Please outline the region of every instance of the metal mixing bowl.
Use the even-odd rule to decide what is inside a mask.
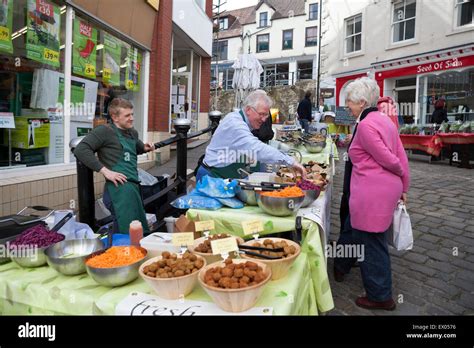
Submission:
[[[256,192],[252,189],[246,189],[239,186],[237,186],[236,189],[236,194],[237,198],[248,205],[256,206],[257,205]]]
[[[48,247],[38,248],[27,248],[20,245],[15,251],[16,255],[10,255],[12,261],[13,261],[22,267],[30,268],[39,267],[45,265],[47,262],[45,251]],[[14,253],[11,249],[9,253]]]
[[[307,151],[311,153],[319,153],[324,149],[326,145],[326,141],[321,141],[319,142],[310,142],[312,143],[305,142],[304,145]]]
[[[132,264],[124,266],[109,268],[97,268],[87,265],[87,261],[91,258],[105,252],[106,249],[95,252],[87,257],[86,256],[85,264],[87,273],[98,283],[102,285],[112,287],[121,286],[131,282],[136,279],[139,275],[139,268],[146,258],[147,250],[143,248],[138,247],[144,253],[144,257],[140,260]]]
[[[304,200],[301,206],[302,208],[306,207],[310,205],[318,198],[320,194],[320,190],[304,190],[305,195]]]
[[[257,194],[257,202],[259,207],[267,213],[274,216],[288,216],[293,214],[300,208],[303,203],[305,196],[295,197],[273,197]]]
[[[66,275],[77,275],[86,272],[85,261],[86,257],[95,252],[104,248],[104,243],[95,237],[94,239],[84,239],[66,240],[55,244],[47,248],[45,252],[48,265],[60,273]]]

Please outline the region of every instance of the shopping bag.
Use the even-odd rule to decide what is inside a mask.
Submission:
[[[411,222],[404,203],[400,202],[394,212],[392,228],[388,231],[388,240],[389,244],[399,251],[406,250],[411,250],[413,246],[413,236]]]

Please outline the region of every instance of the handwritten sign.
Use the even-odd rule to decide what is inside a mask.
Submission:
[[[146,315],[149,316],[189,316],[212,315],[273,315],[273,307],[254,307],[246,311],[237,313],[227,312],[221,309],[212,302],[189,300],[183,298],[178,300],[166,300],[154,295],[137,292],[133,292],[117,304],[115,311],[115,315],[140,316]]]
[[[238,247],[237,242],[235,237],[227,237],[229,238],[220,239],[211,241],[211,245],[212,251],[214,255],[221,254],[228,254],[233,251],[237,251]]]
[[[215,224],[213,220],[208,220],[206,221],[196,221],[195,224],[195,228],[196,232],[203,231],[207,231],[214,230],[215,228]]]
[[[14,129],[15,127],[15,122],[13,113],[0,112],[0,128],[5,128]]]
[[[180,246],[191,245],[194,243],[194,233],[192,232],[182,232],[178,233],[173,233],[172,236],[172,244],[176,246]]]
[[[246,221],[242,222],[243,231],[245,235],[248,235],[258,233],[265,230],[262,222],[261,220],[253,220],[251,221]]]
[[[354,125],[356,121],[356,118],[351,115],[350,114],[344,107],[338,107],[336,110],[336,117],[334,123],[337,125]]]

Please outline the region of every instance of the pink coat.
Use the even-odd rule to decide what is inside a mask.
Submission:
[[[371,112],[359,123],[356,134],[349,150],[349,155],[353,165],[350,188],[349,207],[352,227],[359,230],[370,232],[385,232],[392,222],[393,213],[403,192],[408,192],[410,177],[407,157],[396,128],[389,118],[379,112]]]

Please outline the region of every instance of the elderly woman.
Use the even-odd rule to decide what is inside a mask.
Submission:
[[[266,144],[259,140],[252,132],[261,127],[267,121],[273,101],[263,90],[256,90],[249,94],[244,101],[242,109],[227,114],[216,130],[209,145],[206,150],[204,158],[197,170],[196,179],[198,181],[205,175],[223,178],[241,178],[238,168],[245,168],[255,171],[259,170],[258,162],[284,164],[292,167],[299,172],[305,177],[306,173],[305,168],[293,158]]]
[[[396,128],[391,120],[376,109],[379,92],[379,87],[375,81],[364,77],[354,81],[347,86],[346,104],[357,121],[352,140],[348,150],[349,162],[346,166],[345,181],[345,193],[348,198],[349,213],[337,244],[342,246],[360,245],[360,248],[343,248],[347,251],[361,250],[362,255],[345,255],[341,258],[336,258],[334,262],[334,273],[336,281],[343,281],[344,276],[358,259],[366,295],[356,299],[356,304],[362,308],[392,310],[397,306],[392,298],[392,285],[390,259],[387,242],[387,231],[390,227],[395,209],[399,200],[405,201],[409,185],[409,172],[408,161]]]

